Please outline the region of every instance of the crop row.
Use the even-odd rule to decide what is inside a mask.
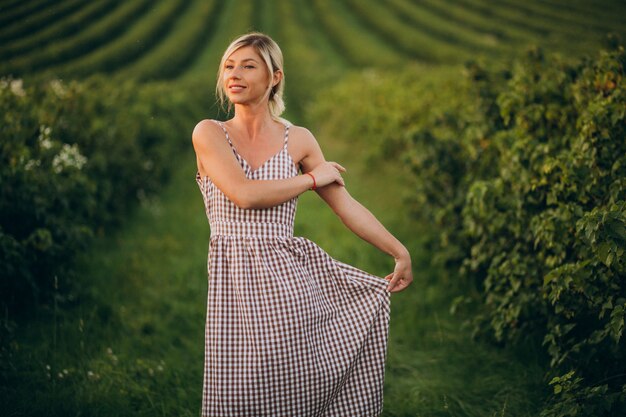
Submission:
[[[98,49],[73,61],[63,63],[47,70],[57,74],[70,74],[74,76],[84,76],[97,72],[109,73],[124,67],[133,62],[160,42],[164,40],[170,31],[178,15],[183,12],[191,4],[183,0],[173,0],[171,1],[157,3],[155,7],[150,9],[142,20],[141,19],[120,37]]]
[[[115,74],[125,77],[132,77],[143,80],[156,79],[168,79],[176,77],[186,69],[203,47],[213,33],[224,2],[213,0],[209,1],[203,0],[196,0],[186,11],[179,16],[171,30],[172,35],[168,36],[161,42],[157,44],[138,60],[131,64],[123,67]]]
[[[211,36],[202,48],[197,51],[194,59],[180,76],[182,79],[201,79],[205,80],[210,84],[209,91],[211,91],[217,69],[221,55],[228,44],[234,37],[251,29],[252,27],[253,15],[255,11],[252,2],[245,0],[234,0],[226,2],[219,2],[224,4],[219,10],[219,16],[214,22],[215,27]]]
[[[91,24],[97,19],[106,11],[114,9],[121,0],[104,0],[106,1],[94,2],[80,9],[75,13],[63,19],[56,19],[44,28],[35,32],[28,36],[24,36],[17,40],[12,42],[8,42],[0,46],[0,59],[7,59],[16,56],[25,54],[35,49],[42,48],[50,43],[57,42],[78,32],[84,27]]]
[[[433,62],[454,62],[469,57],[468,50],[464,48],[458,48],[453,44],[435,38],[416,25],[408,25],[398,20],[389,8],[383,6],[374,1],[365,0],[361,1],[353,0],[346,0],[352,11],[364,21],[368,27],[407,55],[422,61]]]
[[[604,1],[600,8],[574,1],[571,9],[561,10],[564,0],[538,0],[525,3],[509,0],[493,4],[485,0],[455,0],[444,5],[435,0],[351,0],[273,1],[187,2],[178,1],[154,3],[143,0],[118,4],[118,0],[89,4],[79,8],[76,0],[67,0],[54,4],[45,0],[37,0],[26,4],[11,3],[3,8],[4,15],[0,20],[9,24],[0,31],[0,38],[21,34],[13,41],[0,46],[0,72],[18,74],[49,70],[58,75],[82,76],[94,72],[117,73],[142,79],[163,79],[202,74],[214,66],[227,42],[238,34],[254,29],[274,34],[287,44],[286,54],[303,61],[306,55],[322,52],[329,59],[353,66],[392,66],[407,58],[430,63],[458,63],[478,56],[500,57],[514,53],[528,43],[540,44],[550,50],[558,49],[568,53],[589,50],[606,31],[613,30],[623,34],[624,30],[615,14],[625,8],[616,2]],[[289,40],[294,37],[313,44],[308,48]],[[15,22],[16,17],[26,17],[25,23]],[[309,34],[301,34],[303,27]]]
[[[414,27],[419,28],[433,37],[452,45],[459,45],[465,49],[476,50],[500,49],[493,34],[488,34],[483,30],[476,32],[471,26],[461,25],[453,25],[446,19],[431,10],[422,8],[415,4],[411,4],[408,0],[386,0],[386,7],[393,10],[396,18],[399,20],[404,20],[410,25]]]
[[[340,51],[345,55],[348,61],[354,65],[367,66],[383,65],[387,66],[400,62],[400,54],[392,49],[377,37],[369,32],[341,2],[333,2],[326,0],[314,0],[310,3],[315,12],[317,19],[327,32]]]
[[[4,7],[0,16],[0,27],[4,28],[5,27],[11,25],[11,23],[20,21],[29,15],[36,12],[36,10],[45,8],[56,3],[54,0],[34,0],[29,2],[22,2],[15,7],[7,6],[5,11]]]
[[[481,13],[475,13],[464,5],[450,2],[445,4],[436,0],[424,0],[418,3],[414,3],[415,6],[425,11],[438,16],[446,22],[448,26],[464,26],[478,33],[483,33],[489,36],[493,36],[497,39],[507,43],[513,42],[520,39],[527,40],[534,37],[533,33],[525,31],[510,25],[505,27],[499,22]]]
[[[82,0],[67,0],[35,13],[29,15],[22,19],[14,21],[9,25],[5,26],[0,33],[0,41],[5,42],[16,39],[45,27],[55,21],[63,18],[81,9],[84,4]]]
[[[579,26],[569,23],[565,23],[559,19],[538,14],[527,8],[519,4],[508,2],[501,2],[498,8],[482,0],[457,0],[472,10],[489,15],[493,18],[503,23],[510,24],[533,33],[544,36],[557,36],[557,40],[561,40],[565,37],[569,36],[574,38],[579,38],[586,31],[581,31]]]
[[[49,45],[40,51],[34,51],[25,55],[9,60],[0,67],[2,73],[17,73],[17,74],[38,72],[52,65],[66,62],[100,47],[123,33],[134,25],[134,24],[153,3],[148,0],[138,0],[131,2],[127,2],[116,8],[101,19],[69,38]]]

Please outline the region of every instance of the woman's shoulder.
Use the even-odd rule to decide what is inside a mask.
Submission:
[[[307,142],[316,142],[315,136],[313,134],[309,129],[303,126],[293,125],[295,124],[289,124],[290,133],[290,137],[300,141]]]
[[[195,126],[192,132],[192,137],[194,138],[199,136],[203,136],[207,134],[211,135],[212,134],[221,130],[222,132],[221,123],[224,123],[214,119],[201,119]]]
[[[213,139],[220,135],[224,135],[223,129],[217,120],[211,119],[201,119],[195,126],[192,132],[192,142],[195,148],[199,146],[210,149],[214,147],[216,142],[220,142]]]
[[[194,128],[194,132],[197,129],[208,129],[206,128],[212,129],[216,127],[219,127],[224,122],[214,119],[203,119],[198,122]]]

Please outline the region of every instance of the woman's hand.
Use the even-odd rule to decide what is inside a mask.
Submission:
[[[390,282],[387,289],[391,292],[398,292],[407,288],[413,280],[410,255],[407,251],[405,254],[396,259],[395,267],[393,272],[384,278],[391,281]]]
[[[341,172],[345,172],[347,170],[342,166],[336,162],[328,161],[324,161],[315,167],[310,173],[315,177],[316,187],[322,187],[335,182],[342,186],[345,186],[344,180],[341,176]]]

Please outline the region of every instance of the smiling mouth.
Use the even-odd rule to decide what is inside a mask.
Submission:
[[[234,91],[240,91],[246,88],[246,87],[239,85],[231,85],[233,86],[229,86],[229,90]]]

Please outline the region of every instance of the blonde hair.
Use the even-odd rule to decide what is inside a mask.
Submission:
[[[268,87],[269,93],[269,108],[271,116],[276,120],[285,120],[279,117],[285,111],[285,105],[283,97],[284,85],[284,72],[280,80],[275,86],[271,87],[273,75],[278,70],[282,70],[283,66],[283,57],[281,49],[275,41],[267,35],[259,32],[251,32],[240,36],[231,42],[224,53],[221,59],[217,77],[216,94],[222,107],[228,100],[228,110],[230,110],[232,104],[229,100],[224,89],[222,80],[225,62],[232,53],[243,47],[252,46],[265,63],[269,74],[269,83]]]

